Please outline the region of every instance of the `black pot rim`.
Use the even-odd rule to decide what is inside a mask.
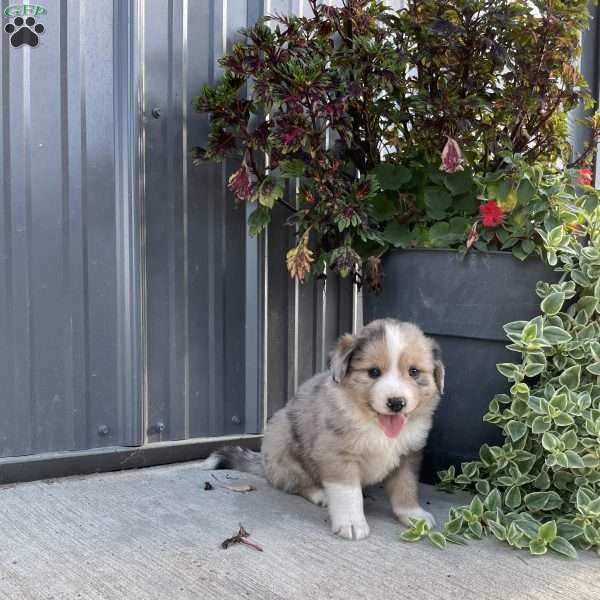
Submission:
[[[453,254],[463,253],[465,256],[474,255],[479,256],[492,255],[509,256],[517,261],[520,260],[513,256],[511,252],[498,250],[481,251],[476,249],[471,249],[467,251],[460,249],[438,248],[391,248],[382,256],[395,252],[429,252]],[[529,257],[534,258],[538,257],[533,254]]]

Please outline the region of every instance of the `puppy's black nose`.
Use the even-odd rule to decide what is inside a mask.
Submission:
[[[406,406],[406,402],[405,398],[401,397],[392,397],[387,400],[387,407],[394,412],[399,412]]]

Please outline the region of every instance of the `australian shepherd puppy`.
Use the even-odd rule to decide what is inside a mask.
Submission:
[[[356,335],[345,335],[340,338],[330,358],[330,370],[316,375],[301,386],[286,406],[273,415],[265,430],[261,453],[235,448],[226,448],[216,452],[203,462],[204,469],[227,468],[262,474],[272,485],[289,493],[297,494],[316,504],[328,506],[332,531],[343,538],[359,540],[369,536],[369,527],[363,511],[362,487],[383,482],[395,514],[402,523],[409,524],[410,518],[424,518],[433,525],[433,516],[420,507],[418,499],[418,480],[420,456],[432,424],[432,418],[443,389],[444,371],[437,344],[413,324],[390,319],[372,321]]]

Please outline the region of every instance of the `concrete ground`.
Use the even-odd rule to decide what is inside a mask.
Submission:
[[[326,510],[271,489],[261,478],[225,471],[210,473],[200,471],[195,463],[0,487],[0,600],[158,600],[247,598],[256,599],[341,599],[530,600],[600,599],[599,559],[589,552],[574,562],[554,556],[535,558],[511,550],[491,539],[441,551],[425,542],[411,544],[398,541],[400,526],[394,521],[385,498],[376,490],[364,501],[372,535],[366,541],[352,542],[337,539],[328,530]],[[425,487],[421,497],[438,519],[442,521],[450,505],[465,499]],[[224,551],[219,545],[237,531],[240,521],[251,534],[250,540],[264,547],[263,553],[238,544]],[[251,483],[257,490],[240,494],[220,486]],[[204,481],[212,482],[214,490],[204,491]]]

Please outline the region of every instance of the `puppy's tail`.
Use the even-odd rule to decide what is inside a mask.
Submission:
[[[214,452],[206,459],[199,464],[200,468],[204,470],[223,469],[227,469],[236,470],[253,474],[264,477],[264,473],[260,453],[236,446],[226,447]]]

